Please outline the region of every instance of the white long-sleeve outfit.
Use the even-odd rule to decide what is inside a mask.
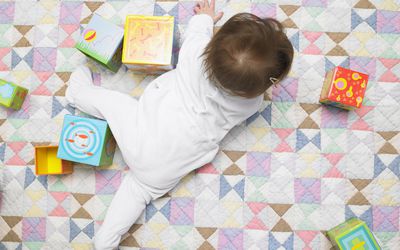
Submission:
[[[80,78],[71,76],[70,84],[67,93],[67,99],[78,108],[87,113],[106,120],[109,125],[122,153],[124,159],[131,170],[125,177],[109,208],[103,224],[95,237],[95,249],[113,249],[117,247],[122,236],[138,218],[151,200],[160,197],[174,187],[181,178],[193,170],[211,162],[219,150],[219,143],[232,127],[240,123],[256,112],[261,105],[262,97],[248,99],[232,96],[222,91],[207,79],[203,66],[202,54],[213,33],[213,21],[208,15],[197,15],[192,18],[188,26],[185,39],[180,52],[179,59],[176,69],[162,75],[156,79],[148,86],[138,101],[128,95],[88,84],[79,83],[82,79],[82,74],[90,78],[90,73],[81,74]]]

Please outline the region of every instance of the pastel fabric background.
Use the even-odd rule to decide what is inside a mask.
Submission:
[[[122,249],[142,248],[147,249],[329,249],[331,245],[325,235],[325,231],[349,218],[356,216],[367,222],[383,249],[396,249],[400,244],[399,223],[400,203],[400,3],[396,0],[275,0],[257,1],[231,0],[228,5],[218,1],[217,7],[226,11],[222,23],[235,13],[246,11],[262,16],[272,16],[283,22],[296,53],[292,71],[289,78],[265,95],[265,102],[258,113],[231,131],[222,144],[222,149],[213,162],[184,178],[180,184],[166,196],[150,204],[122,244]],[[193,1],[58,1],[54,0],[28,1],[0,1],[0,77],[19,83],[31,91],[23,107],[18,113],[0,108],[0,160],[1,168],[0,249],[91,249],[91,240],[103,220],[106,210],[123,176],[124,163],[118,150],[112,167],[98,168],[76,165],[74,174],[63,176],[34,176],[33,150],[35,145],[57,143],[64,114],[80,114],[67,105],[64,94],[70,72],[88,60],[73,47],[81,30],[95,12],[121,25],[126,14],[172,15],[176,17],[179,33],[183,33],[192,13]],[[336,65],[352,68],[369,74],[370,80],[363,107],[353,113],[319,105],[318,100],[325,73]],[[135,75],[122,69],[115,76],[89,60],[89,65],[96,70],[94,82],[138,97],[154,77]]]

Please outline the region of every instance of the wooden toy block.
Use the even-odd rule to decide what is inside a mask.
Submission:
[[[123,45],[122,62],[129,68],[135,71],[146,73],[159,74],[174,68],[175,60],[173,51],[174,21],[174,17],[170,16],[151,16],[129,15],[126,19],[124,40]]]
[[[121,49],[124,32],[122,28],[116,25],[96,14],[95,13],[83,31],[79,40],[75,47],[89,57],[93,59],[106,67],[112,71],[116,73],[121,65],[121,57],[122,49]]]
[[[35,171],[36,175],[41,175],[64,174],[69,174],[73,172],[73,167],[72,162],[67,161],[57,158],[57,154],[58,146],[35,146]]]
[[[65,115],[58,150],[57,157],[67,160],[95,166],[100,166],[111,165],[113,160],[116,144],[109,127],[107,123],[103,120],[81,117],[70,115]]]
[[[328,231],[328,235],[332,242],[334,246],[341,250],[379,250],[381,249],[368,227],[365,222],[357,218],[353,218],[343,223]]]
[[[361,107],[364,97],[368,82],[368,75],[359,72],[344,68],[340,67],[335,67],[332,71],[328,72],[325,80],[323,86],[320,98],[320,102],[326,104],[349,110],[352,110]]]
[[[22,87],[10,82],[5,81],[0,79],[0,104],[6,107],[11,108],[16,110],[20,109],[28,92],[27,88]]]

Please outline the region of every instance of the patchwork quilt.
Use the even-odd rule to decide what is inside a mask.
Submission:
[[[177,187],[159,200],[152,202],[121,243],[121,249],[328,249],[332,246],[326,236],[326,231],[352,217],[358,217],[366,222],[383,249],[399,249],[400,175],[400,2],[396,0],[233,0],[217,2],[217,8],[226,12],[219,26],[235,13],[247,11],[263,17],[275,17],[283,23],[296,52],[293,67],[289,77],[277,87],[269,90],[259,112],[232,130],[221,144],[221,149],[214,161],[185,177]],[[0,78],[15,82],[29,89],[29,95],[20,111],[0,110],[0,249],[92,249],[91,240],[101,224],[111,200],[123,177],[126,165],[117,150],[113,166],[97,168],[76,164],[73,174],[61,176],[34,176],[34,145],[57,144],[64,114],[81,114],[67,105],[64,95],[70,73],[79,65],[86,63],[94,70],[96,83],[138,97],[155,76],[136,75],[123,68],[116,74],[111,73],[87,58],[73,47],[82,29],[95,12],[122,26],[126,14],[174,15],[178,26],[176,38],[180,39],[193,12],[194,1],[157,1],[145,0],[123,1],[66,1],[46,0],[36,1],[0,1]],[[345,111],[320,105],[318,101],[325,73],[335,66],[341,66],[369,74],[370,79],[362,109],[354,111]],[[115,84],[122,79],[126,79],[123,84]]]

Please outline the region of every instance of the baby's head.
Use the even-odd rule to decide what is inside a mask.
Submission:
[[[293,58],[293,47],[283,31],[283,27],[277,20],[269,18],[263,19],[251,14],[246,13],[242,13],[234,16],[228,20],[214,36],[206,48],[204,53],[205,59],[205,67],[209,78],[219,87],[233,95],[249,98],[255,97],[264,93],[271,85],[280,81],[286,77],[290,70]]]

